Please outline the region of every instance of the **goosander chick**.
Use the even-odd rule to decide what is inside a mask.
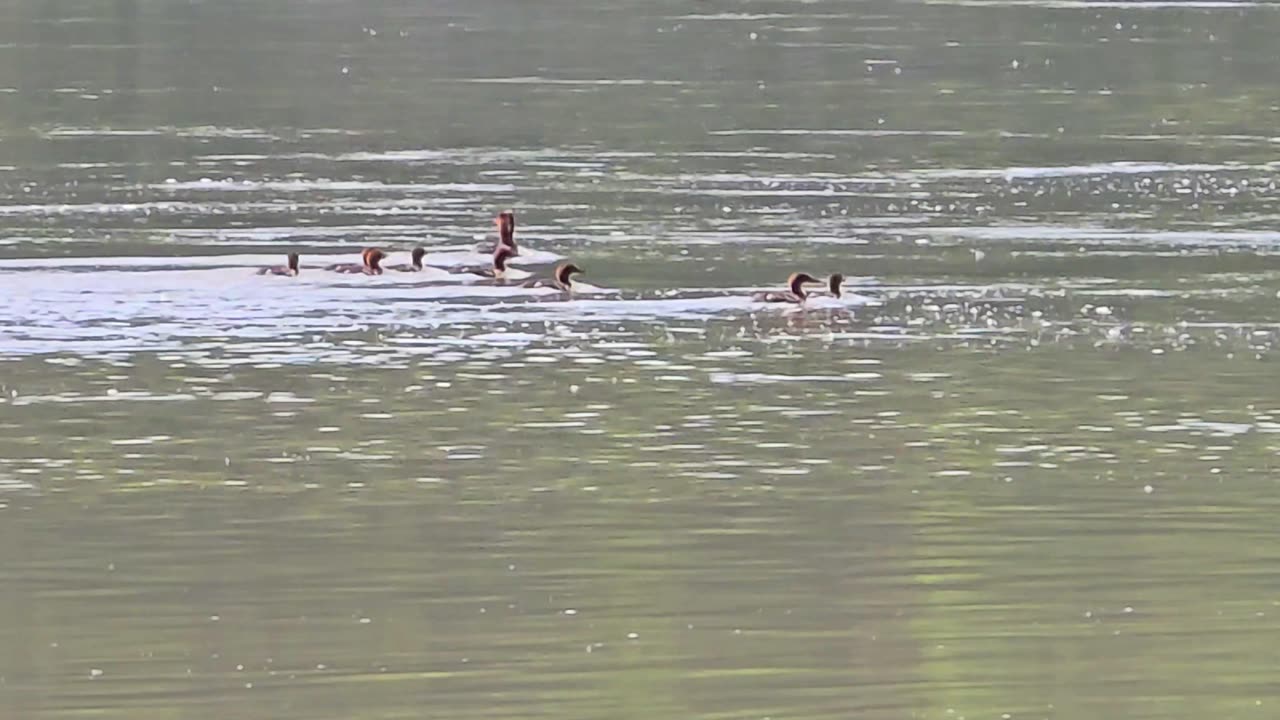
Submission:
[[[426,253],[425,249],[421,247],[417,247],[412,250],[411,257],[411,263],[407,265],[402,264],[388,267],[388,269],[400,272],[419,272],[423,270],[423,259]]]
[[[785,292],[764,292],[753,295],[752,300],[757,302],[776,303],[786,303],[801,304],[809,296],[804,287],[805,284],[816,283],[820,281],[807,273],[799,272],[790,275],[787,282],[789,290]]]
[[[494,222],[498,232],[498,238],[491,247],[484,242],[478,243],[475,247],[476,252],[490,252],[502,246],[507,246],[516,251],[514,255],[519,256],[519,249],[514,237],[515,227],[515,213],[511,210],[506,210],[501,212],[495,217]]]
[[[838,299],[842,298],[842,284],[846,278],[842,273],[834,273],[828,276],[827,282],[828,288],[825,294]]]
[[[495,250],[499,247],[508,247],[514,252],[513,256],[518,256],[520,253],[514,236],[516,225],[515,213],[511,210],[507,210],[499,213],[494,222],[498,229],[499,236],[495,246]]]
[[[583,270],[569,261],[556,266],[551,279],[539,279],[530,281],[524,284],[524,288],[552,288],[567,292],[574,292],[573,276],[579,274],[585,274]]]
[[[494,252],[491,267],[470,267],[456,268],[449,270],[453,274],[468,274],[486,278],[490,278],[500,281],[525,279],[531,276],[528,272],[509,267],[507,262],[518,253],[509,246],[499,244]]]
[[[379,275],[383,273],[380,263],[386,255],[382,250],[374,248],[367,248],[361,253],[362,264],[347,263],[327,266],[325,270],[348,274],[358,274]]]
[[[298,253],[289,253],[287,256],[287,265],[283,266],[270,266],[261,268],[257,271],[257,275],[296,276],[300,273],[299,264],[300,257]]]

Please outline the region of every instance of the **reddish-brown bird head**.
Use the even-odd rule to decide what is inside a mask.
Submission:
[[[807,291],[803,288],[804,284],[817,283],[819,281],[808,273],[802,272],[798,272],[790,275],[788,279],[788,285],[790,292],[799,298],[804,299],[807,295]]]
[[[382,269],[379,264],[386,256],[385,252],[376,248],[367,248],[362,253],[362,260],[365,267],[366,271],[372,274],[382,274]]]
[[[514,237],[516,223],[514,211],[508,210],[499,213],[495,220],[499,234],[499,244],[509,246],[515,249],[516,245]]]
[[[584,271],[575,264],[568,262],[559,264],[555,269],[553,277],[557,285],[566,290],[570,289],[572,281],[572,276],[578,274],[585,274]]]

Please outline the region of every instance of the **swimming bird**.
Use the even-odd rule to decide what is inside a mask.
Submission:
[[[271,266],[260,268],[257,272],[258,275],[295,276],[299,274],[299,263],[300,257],[298,253],[289,253],[287,256],[287,265],[283,266]]]
[[[515,256],[519,256],[519,249],[514,236],[516,223],[514,210],[506,210],[499,213],[494,219],[494,223],[498,231],[498,238],[492,246],[488,246],[484,243],[478,243],[475,248],[477,252],[486,252],[495,250],[499,247],[506,246],[515,251]]]
[[[828,276],[827,283],[828,287],[827,294],[837,299],[842,298],[842,284],[845,279],[842,273],[834,273]]]
[[[388,269],[401,272],[418,272],[423,270],[423,259],[426,253],[425,247],[416,247],[412,250],[411,257],[411,263],[407,265],[402,264],[388,267]]]
[[[361,253],[362,264],[346,263],[327,266],[325,270],[349,274],[358,274],[379,275],[383,273],[380,263],[386,255],[382,250],[375,248],[367,248]]]
[[[808,295],[804,287],[805,284],[820,282],[815,278],[804,271],[790,274],[787,283],[789,288],[787,292],[764,292],[753,295],[752,300],[757,302],[776,303],[785,303],[802,304]]]
[[[571,262],[565,262],[556,266],[551,279],[542,279],[532,280],[524,284],[524,288],[552,288],[567,292],[573,292],[574,288],[573,275],[585,274],[583,270]]]
[[[495,220],[499,233],[499,238],[496,246],[505,246],[514,251],[514,255],[519,256],[519,249],[516,243],[514,235],[516,226],[515,213],[511,210],[507,210],[499,213]]]
[[[529,272],[509,267],[507,262],[518,253],[507,245],[499,244],[494,251],[492,265],[488,267],[466,267],[449,269],[452,274],[467,274],[494,279],[499,281],[524,279],[530,276]]]

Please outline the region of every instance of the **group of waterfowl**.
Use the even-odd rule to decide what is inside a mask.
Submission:
[[[550,288],[566,292],[574,292],[574,276],[584,274],[583,270],[572,262],[562,262],[555,267],[549,279],[533,279],[530,273],[509,266],[509,261],[520,254],[515,238],[515,212],[508,210],[500,213],[495,220],[498,231],[498,239],[492,251],[492,263],[488,266],[456,267],[433,266],[426,262],[426,250],[418,246],[411,251],[409,263],[383,268],[382,263],[388,254],[379,248],[367,248],[362,251],[360,263],[332,264],[322,268],[326,271],[349,274],[380,275],[386,270],[401,272],[421,272],[429,268],[460,275],[472,275],[505,284],[524,281],[518,286],[528,288]],[[799,272],[789,275],[786,291],[756,293],[751,297],[756,302],[802,304],[811,294],[804,286],[823,282],[808,273]],[[261,275],[296,276],[300,273],[300,254],[289,253],[286,265],[265,267],[257,272]],[[828,276],[826,293],[835,298],[842,297],[843,274],[836,273]]]
[[[764,292],[753,294],[753,300],[761,302],[802,304],[811,294],[805,288],[805,284],[814,284],[823,282],[806,272],[797,272],[790,275],[787,282],[788,289],[783,292]],[[842,285],[845,278],[842,273],[835,273],[828,276],[826,293],[833,297],[842,298]]]
[[[492,253],[492,265],[480,267],[445,267],[433,266],[425,262],[426,250],[420,246],[412,250],[409,263],[383,268],[382,263],[388,253],[378,248],[368,248],[362,251],[360,263],[347,263],[333,264],[323,267],[325,271],[348,274],[381,275],[386,270],[401,272],[421,272],[431,268],[459,275],[473,275],[501,282],[524,281],[523,287],[546,287],[568,292],[573,290],[573,275],[583,274],[582,269],[569,261],[557,265],[549,279],[531,279],[530,273],[509,266],[509,261],[520,254],[515,238],[515,215],[513,211],[503,211],[497,217],[498,239]],[[300,272],[300,254],[289,253],[286,265],[260,268],[258,275],[297,276]]]

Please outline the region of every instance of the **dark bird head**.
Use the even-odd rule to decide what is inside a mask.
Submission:
[[[571,287],[572,279],[572,275],[585,274],[583,270],[575,264],[567,262],[557,266],[554,272],[554,277],[556,284],[567,290]]]
[[[815,278],[806,272],[798,272],[790,275],[787,282],[789,290],[793,294],[802,299],[807,296],[807,292],[802,285],[820,282]]]
[[[828,288],[832,296],[838,298],[842,297],[842,284],[846,278],[840,273],[834,273],[829,276],[828,281]]]

